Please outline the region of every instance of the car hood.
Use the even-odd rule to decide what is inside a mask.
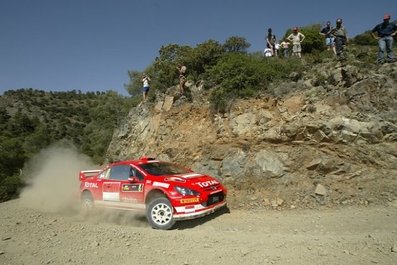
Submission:
[[[179,182],[182,185],[197,189],[204,190],[216,186],[214,187],[221,185],[220,181],[215,178],[210,176],[197,173],[189,173],[185,174],[180,174],[176,175],[166,176],[164,180],[168,182],[173,182],[174,185],[178,185]]]

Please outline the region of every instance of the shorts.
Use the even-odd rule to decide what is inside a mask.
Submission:
[[[331,46],[331,47],[335,45],[334,41],[334,37],[328,37],[325,39],[326,45],[327,46]]]
[[[293,44],[293,52],[296,53],[300,53],[301,51],[301,44],[297,43],[299,44]]]
[[[143,87],[143,92],[146,93],[149,91],[150,87]]]

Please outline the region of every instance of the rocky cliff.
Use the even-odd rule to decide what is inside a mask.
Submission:
[[[115,132],[108,150],[108,160],[116,160],[151,155],[161,159],[179,162],[197,171],[220,177],[230,189],[229,201],[232,207],[270,207],[277,208],[314,207],[323,205],[383,203],[397,198],[397,63],[387,64],[380,67],[368,66],[356,61],[346,65],[330,61],[307,69],[302,75],[292,74],[285,82],[271,85],[268,90],[273,93],[259,95],[255,98],[234,101],[228,113],[221,114],[213,113],[208,100],[209,91],[201,85],[188,84],[191,94],[191,100],[176,96],[177,87],[172,87],[164,94],[157,94],[155,103],[145,103],[131,110],[125,120]]]

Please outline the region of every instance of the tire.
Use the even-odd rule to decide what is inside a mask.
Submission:
[[[173,216],[173,208],[170,202],[167,198],[163,197],[159,197],[152,200],[147,204],[146,215],[148,221],[152,228],[156,229],[165,230],[171,229],[175,223]]]
[[[84,213],[88,213],[92,211],[94,207],[94,201],[92,196],[90,192],[86,191],[82,193],[81,200],[81,211]]]

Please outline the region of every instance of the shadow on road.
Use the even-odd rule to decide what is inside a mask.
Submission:
[[[230,213],[230,209],[227,207],[223,207],[217,211],[212,214],[200,218],[189,220],[180,221],[176,222],[176,223],[172,229],[173,230],[182,230],[195,228],[195,227],[217,218],[222,215]]]
[[[96,209],[91,211],[83,216],[83,220],[95,223],[100,222],[110,223],[120,225],[124,225],[138,227],[150,227],[146,218],[145,214],[140,212],[133,213],[129,211],[124,211],[112,209]],[[217,218],[224,214],[230,213],[230,209],[226,206],[211,214],[200,218],[189,220],[185,220],[176,222],[174,226],[171,230],[180,230],[191,229]]]

